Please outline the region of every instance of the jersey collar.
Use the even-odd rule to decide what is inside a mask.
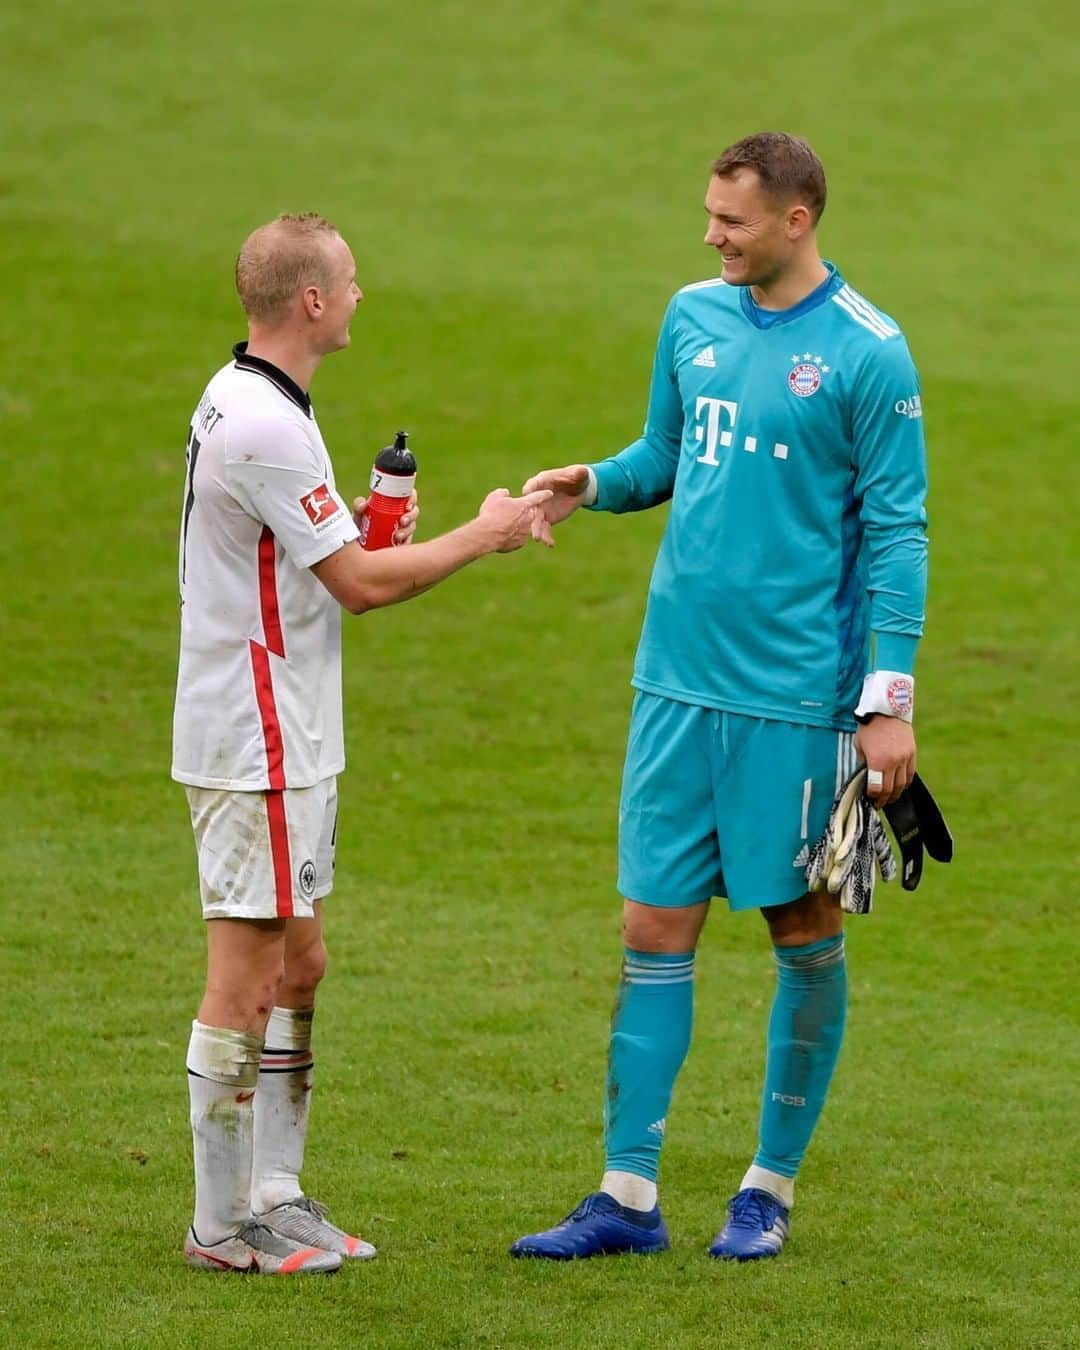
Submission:
[[[783,310],[767,310],[758,306],[752,298],[749,285],[740,289],[740,303],[745,317],[756,327],[763,330],[794,320],[815,309],[827,300],[833,292],[844,284],[836,266],[827,260],[823,260],[829,276],[816,288],[795,305]]]
[[[303,411],[308,417],[312,417],[312,412],[310,396],[288,375],[272,363],[262,358],[247,353],[247,341],[241,341],[234,345],[233,350],[235,364],[238,369],[253,371],[270,380],[280,391]]]

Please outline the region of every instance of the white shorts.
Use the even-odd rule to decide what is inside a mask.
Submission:
[[[337,807],[336,778],[330,777],[309,788],[264,791],[228,791],[190,786],[186,788],[196,845],[203,918],[276,919],[314,916],[313,903],[329,894],[333,881]]]

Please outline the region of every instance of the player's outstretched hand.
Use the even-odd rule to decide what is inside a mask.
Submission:
[[[550,489],[527,491],[519,498],[512,497],[507,488],[499,488],[488,494],[480,508],[478,518],[492,529],[492,551],[503,553],[521,548],[533,534],[535,522],[543,507],[553,497]]]
[[[406,510],[400,518],[391,540],[394,546],[409,544],[413,540],[420,511],[419,511],[417,494],[413,490],[408,499]],[[366,507],[368,498],[364,497],[356,497],[353,503],[353,519],[359,529],[361,518]]]
[[[867,767],[867,793],[875,807],[881,808],[896,801],[911,782],[916,768],[916,745],[911,724],[899,718],[878,714],[872,716],[868,722],[860,724],[856,732],[855,745]]]
[[[533,529],[533,538],[549,547],[555,546],[551,527],[567,518],[582,504],[583,496],[589,480],[587,467],[581,463],[541,472],[528,479],[523,486],[523,494],[542,489],[550,490],[550,498],[537,516]]]

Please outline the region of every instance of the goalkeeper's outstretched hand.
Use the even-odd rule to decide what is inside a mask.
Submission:
[[[577,464],[540,472],[528,479],[521,490],[524,495],[537,490],[551,490],[552,496],[537,514],[533,527],[533,538],[549,547],[554,547],[554,540],[551,527],[564,520],[583,504],[585,491],[589,483],[589,471],[585,465]]]

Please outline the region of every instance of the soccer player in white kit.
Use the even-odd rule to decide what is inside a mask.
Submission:
[[[371,553],[359,548],[356,520],[340,495],[307,390],[322,357],[349,345],[349,323],[361,297],[352,254],[336,228],[317,214],[281,217],[256,230],[243,245],[236,266],[237,287],[250,335],[210,382],[190,423],[180,545],[181,638],[171,776],[187,786],[209,949],[206,990],[192,1029],[187,1058],[195,1173],[195,1213],[183,1248],[188,1263],[206,1269],[278,1274],[331,1272],[345,1260],[374,1257],[374,1247],[332,1224],[300,1185],[312,1082],[311,1032],[316,990],[326,965],[320,902],[333,886],[337,775],[344,767],[341,695],[340,610],[358,613],[411,598],[487,553],[513,551],[529,540],[536,510],[550,491],[513,498],[502,488],[488,495],[475,518],[435,540],[412,544],[418,511],[412,498],[391,547]]]

